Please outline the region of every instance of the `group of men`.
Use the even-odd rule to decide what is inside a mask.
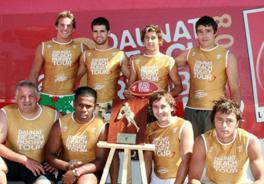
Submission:
[[[96,147],[98,141],[107,139],[108,125],[111,113],[112,102],[117,96],[117,84],[121,71],[128,80],[128,86],[138,80],[147,80],[156,83],[160,90],[149,98],[151,108],[156,120],[148,125],[145,135],[146,143],[151,143],[156,145],[155,152],[146,151],[144,155],[149,183],[183,183],[188,175],[190,183],[209,182],[218,183],[243,183],[247,159],[256,183],[264,183],[263,161],[258,141],[255,136],[239,128],[239,123],[242,117],[239,108],[240,101],[238,72],[235,56],[222,47],[215,44],[217,25],[213,18],[206,16],[201,17],[196,24],[196,30],[199,46],[182,52],[179,56],[173,58],[160,53],[160,47],[163,42],[161,29],[155,25],[148,25],[142,31],[141,38],[144,45],[143,53],[128,59],[124,52],[109,45],[108,38],[110,31],[110,26],[108,20],[102,16],[93,20],[91,26],[93,40],[96,48],[88,48],[82,43],[71,39],[76,27],[75,16],[69,11],[62,11],[58,16],[55,22],[57,33],[56,37],[49,41],[41,43],[38,47],[28,80],[20,81],[17,85],[15,95],[16,104],[8,105],[0,110],[0,182],[4,184],[9,180],[22,180],[28,183],[50,183],[55,181],[55,171],[59,180],[66,184],[79,183],[98,183],[108,150]],[[179,95],[183,89],[177,68],[186,64],[190,67],[190,87],[189,98],[185,111],[184,119],[173,115],[175,108],[175,97]],[[119,164],[119,158],[116,154],[111,169],[111,183],[117,183]],[[88,87],[80,87],[76,89],[76,85],[86,72]],[[37,90],[37,82],[42,69],[44,76],[41,93]],[[233,100],[224,99],[227,85]],[[202,177],[204,167],[207,167],[206,178]],[[127,89],[125,94],[128,98],[132,96]],[[168,86],[171,81],[173,88],[168,91]],[[152,161],[154,161],[154,167],[152,172]],[[45,106],[52,106],[53,109]]]

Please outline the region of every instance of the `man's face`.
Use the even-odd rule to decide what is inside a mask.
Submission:
[[[70,18],[66,17],[64,18],[60,18],[58,22],[58,25],[56,26],[57,32],[57,36],[62,39],[69,39],[71,38],[73,33],[76,30],[73,28],[72,21]]]
[[[92,119],[95,108],[95,101],[94,97],[90,96],[78,96],[74,103],[75,111],[75,117],[78,121],[83,122],[87,122]]]
[[[160,125],[164,125],[164,126],[168,124],[169,124],[169,120],[171,117],[171,113],[173,110],[170,105],[165,99],[164,97],[159,100],[154,101],[152,105],[152,107],[153,113],[156,118],[158,121]]]
[[[222,142],[224,143],[228,143],[232,141],[235,135],[235,131],[238,126],[239,123],[238,122],[235,113],[226,114],[221,112],[217,112],[215,115],[214,122],[217,135],[218,139]]]
[[[94,25],[92,31],[92,36],[94,41],[97,45],[101,45],[105,44],[108,40],[108,38],[109,30],[108,32],[105,26],[106,25]]]
[[[15,97],[18,107],[20,111],[20,112],[25,113],[33,113],[38,108],[37,103],[39,100],[39,95],[36,91],[35,88],[31,87],[19,87],[16,92],[16,96]]]
[[[160,43],[160,41],[157,34],[155,33],[157,32],[147,32],[144,37],[144,42],[143,40],[145,48],[147,51],[156,52],[154,51],[159,51]]]
[[[212,48],[215,46],[215,42],[216,32],[215,34],[212,26],[206,26],[200,25],[197,27],[197,31],[198,41],[201,48],[208,49]]]

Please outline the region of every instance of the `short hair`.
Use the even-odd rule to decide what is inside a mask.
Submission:
[[[196,33],[198,28],[200,25],[206,26],[204,27],[212,26],[212,27],[214,31],[214,33],[216,33],[218,28],[218,26],[216,22],[212,17],[208,16],[202,16],[196,23],[195,25]]]
[[[38,94],[38,89],[36,84],[34,82],[27,80],[22,80],[18,82],[16,86],[16,93],[18,89],[22,87],[26,87],[35,89],[35,90]]]
[[[98,17],[94,19],[91,24],[91,27],[93,30],[93,26],[96,25],[104,25],[105,26],[107,31],[111,30],[110,29],[110,25],[108,20],[104,17]]]
[[[242,114],[240,110],[239,104],[230,99],[225,98],[221,98],[218,100],[213,101],[214,104],[211,116],[211,121],[214,122],[214,119],[217,112],[220,112],[225,114],[229,114],[234,113],[236,116],[237,121],[243,120],[242,119]]]
[[[59,22],[60,19],[63,18],[67,18],[71,19],[73,28],[75,29],[76,27],[76,22],[74,14],[70,11],[69,10],[65,10],[65,11],[60,12],[57,17],[55,21],[55,26],[58,26]]]
[[[146,33],[151,32],[155,32],[157,34],[158,38],[161,42],[162,45],[163,41],[163,33],[161,29],[158,25],[156,25],[150,24],[152,25],[148,25],[144,27],[144,28],[141,32],[141,41],[144,42],[144,40]]]
[[[75,90],[74,101],[75,101],[77,100],[79,96],[90,96],[94,98],[95,100],[95,104],[97,100],[97,92],[93,89],[89,87],[85,86],[84,87],[80,87]]]
[[[158,92],[157,92],[151,95],[149,102],[149,103],[152,108],[153,103],[156,101],[158,101],[162,99],[163,97],[166,101],[170,106],[173,110],[173,113],[176,109],[176,102],[172,95],[170,93],[162,91]]]

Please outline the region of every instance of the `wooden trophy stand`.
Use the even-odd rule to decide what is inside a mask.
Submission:
[[[99,141],[101,142],[98,142],[97,146],[103,148],[110,148],[110,153],[109,153],[107,161],[104,168],[102,176],[100,182],[100,184],[105,184],[107,178],[114,154],[117,148],[118,149],[124,150],[124,158],[122,170],[122,175],[121,184],[123,184],[132,183],[131,178],[129,180],[128,175],[132,176],[130,175],[131,169],[131,150],[135,150],[138,151],[140,168],[141,174],[142,184],[147,184],[147,179],[144,160],[143,151],[154,151],[155,149],[155,145],[153,144],[130,145],[128,144],[118,144],[108,143],[104,141]]]
[[[158,88],[155,83],[148,81],[137,81],[131,85],[129,89],[130,93],[136,97],[134,98],[122,100],[117,99],[113,101],[110,123],[107,142],[99,142],[96,146],[103,148],[110,148],[110,152],[104,169],[100,184],[105,184],[111,163],[114,155],[117,149],[122,151],[124,151],[124,160],[123,164],[122,173],[121,183],[123,184],[132,183],[131,172],[131,150],[137,150],[139,157],[139,161],[141,173],[141,176],[143,184],[147,184],[147,179],[144,160],[143,151],[154,151],[155,149],[154,144],[144,144],[144,138],[147,121],[147,109],[149,101],[147,97],[158,90]]]

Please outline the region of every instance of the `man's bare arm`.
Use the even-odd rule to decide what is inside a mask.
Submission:
[[[175,184],[180,184],[184,183],[184,181],[188,173],[189,167],[190,162],[193,149],[194,139],[193,131],[191,123],[188,121],[186,121],[186,122],[181,133],[180,142],[180,151],[182,160],[180,165],[179,166],[178,171],[176,177]]]
[[[170,92],[173,97],[176,97],[177,96],[182,92],[183,88],[181,81],[181,79],[178,73],[178,69],[176,64],[174,64],[169,73],[171,80],[174,86],[171,92]]]
[[[59,120],[57,120],[53,125],[51,131],[49,135],[49,138],[46,146],[45,155],[46,159],[49,163],[49,164],[58,169],[64,170],[68,170],[68,168],[70,165],[69,163],[60,159],[59,160],[59,155],[58,155],[61,149],[62,145],[61,134]]]
[[[202,175],[204,167],[205,167],[206,153],[204,139],[203,141],[202,136],[200,136],[195,140],[193,152],[189,168],[189,183],[201,183],[199,182],[201,179]]]
[[[258,138],[255,136],[253,134],[249,141],[248,147],[248,151],[249,161],[251,172],[255,180],[254,184],[263,184],[264,182],[264,162],[262,157],[261,148]]]
[[[186,51],[182,51],[179,55],[174,58],[175,61],[178,67],[182,67],[186,65],[187,63],[187,58],[188,50],[184,50]]]
[[[226,72],[228,79],[228,83],[230,91],[231,95],[230,93],[232,99],[239,104],[240,104],[240,98],[239,81],[238,70],[237,65],[237,61],[235,57],[232,53],[229,53],[228,58],[228,60]]]
[[[29,76],[29,80],[35,83],[37,83],[39,74],[41,70],[42,66],[44,62],[44,60],[42,54],[42,44],[40,44],[37,48],[35,53],[35,57],[33,62],[32,65],[31,70]]]

